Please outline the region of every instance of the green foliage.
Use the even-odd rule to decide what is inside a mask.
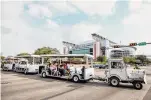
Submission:
[[[130,57],[129,61],[130,59],[130,63],[135,63],[136,62],[136,58],[134,57]]]
[[[104,62],[108,61],[107,60],[106,56],[98,56],[97,59],[97,61]]]
[[[97,57],[97,63],[100,64],[106,64],[107,63],[107,59],[106,56],[101,56]]]
[[[124,62],[126,63],[130,63],[134,64],[136,62],[136,58],[134,57],[123,57]]]
[[[136,65],[135,64],[134,69],[141,69]]]
[[[129,63],[130,61],[129,57],[123,57],[123,59],[125,63]]]
[[[148,63],[151,63],[151,59],[148,59]]]
[[[95,64],[106,64],[108,62],[100,62],[96,61],[96,62],[93,63]]]
[[[38,55],[47,54],[59,54],[60,52],[55,48],[45,47],[41,47],[43,48],[37,48],[39,49],[35,50],[34,54]]]
[[[147,58],[145,62],[147,64],[151,64],[151,59]]]
[[[26,52],[17,54],[17,56],[19,56],[30,55],[29,53],[24,53]]]
[[[138,59],[143,63],[144,63],[148,60],[147,59],[145,55],[138,55],[137,58]]]
[[[5,57],[3,56],[1,56],[1,61],[0,59],[1,63],[0,61],[1,65],[0,67],[2,68],[4,65],[4,61]]]
[[[97,61],[103,62],[104,58],[103,60],[103,56],[99,56],[98,58],[97,56]]]
[[[3,56],[1,56],[1,60],[4,60],[6,58]]]

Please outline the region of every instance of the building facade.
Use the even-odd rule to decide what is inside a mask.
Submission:
[[[69,46],[64,47],[64,54],[89,54],[94,56],[94,60],[95,59],[99,56],[106,56],[108,58],[112,56],[131,56],[135,55],[136,48],[134,47],[128,47],[116,48],[118,49],[113,48],[113,45],[116,45],[116,43],[104,38],[105,39],[103,39],[99,41],[93,40],[82,42],[84,43],[76,44],[79,46],[74,46],[72,43],[72,47],[67,47]]]
[[[99,56],[107,56],[108,58],[109,54],[109,51],[104,48],[108,48],[112,46],[110,45],[116,44],[108,40],[100,41],[102,42],[97,42],[94,40],[89,40],[91,41],[86,41],[80,44],[78,44],[78,47],[74,47],[72,48],[68,47],[64,47],[64,54],[89,54],[94,56],[94,60],[95,59]]]
[[[123,48],[118,48],[114,49],[116,48],[110,50],[110,57],[134,57],[135,55],[135,51],[138,50],[134,47],[121,47]]]

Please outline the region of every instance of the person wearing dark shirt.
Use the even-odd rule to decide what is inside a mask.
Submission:
[[[82,79],[84,79],[85,75],[84,77],[85,71],[85,66],[83,66],[81,70],[82,72]]]

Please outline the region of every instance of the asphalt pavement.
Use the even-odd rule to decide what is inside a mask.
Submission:
[[[31,75],[25,75],[21,73],[17,73],[9,71],[10,72],[5,71],[1,71],[1,100],[144,100],[151,100],[151,74],[150,76],[151,68],[150,68],[147,75],[148,77],[148,84],[144,86],[142,90],[135,90],[131,84],[122,84],[118,87],[112,87],[107,84],[103,82],[97,81],[93,81],[86,83],[74,83],[70,81],[51,78],[42,78],[38,75],[34,75],[30,74]],[[103,71],[104,70],[97,69],[96,71],[99,75],[99,71],[102,75]]]

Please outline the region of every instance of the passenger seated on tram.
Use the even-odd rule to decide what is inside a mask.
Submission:
[[[50,65],[51,72],[52,76],[54,74],[56,74],[57,70],[57,63],[54,63]]]
[[[63,66],[66,71],[67,68],[67,64],[65,63],[64,62]]]
[[[70,72],[70,67],[68,63],[66,63],[65,65],[66,67],[66,69],[65,74],[66,72],[69,76]]]
[[[85,72],[85,68],[86,69],[84,65],[81,70],[82,73],[80,74],[82,77],[83,80],[85,76],[84,77]]]
[[[52,71],[51,70],[51,63],[49,63],[48,66],[48,71],[50,75]]]
[[[65,74],[65,70],[63,66],[64,65],[60,65],[59,70],[61,76],[64,76]]]
[[[55,63],[52,65],[52,69],[58,70],[57,69],[57,65],[59,64]]]

